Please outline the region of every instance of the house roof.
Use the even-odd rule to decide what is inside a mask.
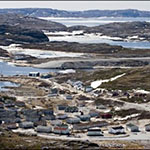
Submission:
[[[124,129],[124,127],[120,126],[116,126],[118,127],[112,127],[112,129],[116,130],[120,129]]]
[[[92,122],[84,123],[80,123],[73,126],[73,128],[78,129],[84,129],[96,127],[100,127],[108,125],[108,122],[104,121],[98,121],[96,122]]]
[[[126,126],[131,128],[132,127],[137,127],[137,126],[131,123],[127,124]]]
[[[150,126],[150,122],[149,124],[144,125],[146,126]]]
[[[102,130],[98,127],[95,127],[88,129],[88,131],[100,131]]]
[[[29,74],[39,74],[39,72],[29,72]]]

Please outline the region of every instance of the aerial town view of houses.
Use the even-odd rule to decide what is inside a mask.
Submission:
[[[98,10],[76,11],[62,10],[47,8],[16,8],[2,9],[1,7],[0,12],[0,149],[18,149],[16,150],[28,149],[46,150],[53,149],[145,149],[150,149],[150,11],[143,11],[134,9],[112,10]]]

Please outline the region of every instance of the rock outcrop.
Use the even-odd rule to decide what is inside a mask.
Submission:
[[[54,31],[63,31],[67,29],[67,27],[59,23],[58,23],[51,21],[44,20],[33,17],[25,16],[17,14],[1,14],[0,17],[0,25],[8,25],[12,26],[19,27],[27,29],[43,30]]]
[[[7,51],[0,48],[0,57],[9,57],[10,55]]]
[[[47,36],[41,31],[34,29],[28,29],[20,27],[18,27],[7,25],[0,25],[0,45],[7,45],[15,43],[15,44],[30,43],[37,43],[48,42],[49,40]]]
[[[119,23],[113,23],[102,25],[97,26],[93,27],[79,26],[73,26],[68,28],[68,31],[78,30],[82,30],[86,33],[102,33],[102,34],[107,36],[114,37],[126,38],[131,37],[132,39],[136,38],[134,39],[140,40],[142,38],[144,40],[150,40],[150,23],[148,22],[127,22],[121,23],[117,22]]]

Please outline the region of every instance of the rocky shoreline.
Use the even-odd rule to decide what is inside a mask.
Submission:
[[[101,33],[103,35],[113,37],[117,37],[121,38],[120,40],[126,39],[128,38],[134,40],[145,40],[150,41],[149,35],[150,33],[150,23],[148,22],[127,22],[123,23],[112,23],[104,25],[101,25],[93,27],[81,26],[73,26],[68,28],[68,31],[73,32],[71,31],[78,30],[83,30],[85,34],[86,33]]]

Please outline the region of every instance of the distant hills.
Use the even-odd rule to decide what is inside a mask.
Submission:
[[[0,9],[0,14],[7,14],[11,13],[20,14],[28,16],[37,17],[87,17],[85,18],[92,17],[150,17],[150,11],[142,11],[133,9],[119,10],[96,10],[78,11],[70,11],[60,10],[48,8],[20,8],[18,9]]]
[[[24,15],[17,13],[18,14],[10,13],[6,13],[4,14],[0,14],[0,45],[9,45],[13,43],[19,44],[26,43],[42,43],[49,42],[49,41],[48,37],[44,34],[44,31],[54,32],[55,31],[69,31],[71,32],[77,30],[83,30],[85,34],[86,33],[101,33],[101,34],[113,37],[128,38],[128,36],[132,37],[136,37],[135,36],[139,39],[146,40],[150,41],[150,23],[148,22],[132,22],[116,23],[112,23],[105,25],[101,25],[93,27],[81,26],[77,26],[67,27],[64,25],[60,23],[55,22],[41,19],[28,15]]]

